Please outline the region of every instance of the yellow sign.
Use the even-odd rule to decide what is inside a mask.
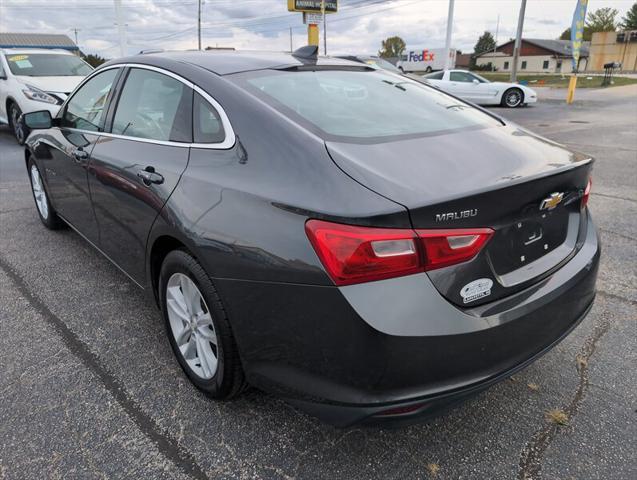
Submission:
[[[19,61],[28,59],[28,55],[14,55],[16,56],[8,57],[8,61],[16,62]]]
[[[323,11],[323,4],[324,2],[325,13],[336,13],[338,6],[338,0],[288,0],[288,10],[295,12],[309,12],[318,13]]]

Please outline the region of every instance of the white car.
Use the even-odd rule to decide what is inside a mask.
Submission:
[[[26,129],[18,120],[21,114],[45,109],[50,111],[52,116],[56,115],[60,106],[81,80],[93,70],[91,66],[72,53],[64,50],[36,49],[0,49],[0,123],[9,123],[19,144],[23,144],[29,133]]]
[[[527,104],[537,102],[537,93],[531,88],[518,84],[503,82],[492,82],[472,72],[464,70],[446,70],[422,76],[421,80],[446,92],[476,104],[485,105],[500,105],[513,108]]]

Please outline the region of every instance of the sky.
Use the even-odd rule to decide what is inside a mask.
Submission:
[[[402,37],[409,46],[433,48],[444,47],[448,6],[448,0],[339,0],[339,12],[327,17],[327,54],[342,54],[347,53],[374,54],[379,50],[382,39],[396,35]],[[287,0],[204,0],[202,8],[202,45],[255,50],[290,50],[290,26],[294,49],[307,43],[306,27],[302,21],[302,13],[287,12]],[[0,0],[0,32],[23,32],[62,33],[74,38],[76,28],[81,51],[112,58],[120,55],[114,0]],[[121,0],[127,55],[145,49],[197,49],[197,0]],[[452,46],[465,52],[471,52],[479,36],[486,30],[497,34],[498,44],[514,37],[521,0],[456,0],[455,7]],[[523,37],[556,39],[570,24],[576,0],[527,0]],[[588,12],[604,7],[616,8],[622,17],[635,0],[589,0]]]

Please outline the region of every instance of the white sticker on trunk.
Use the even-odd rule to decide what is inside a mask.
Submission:
[[[464,286],[459,293],[462,297],[465,304],[485,297],[491,295],[491,288],[493,284],[492,280],[488,278],[482,278],[473,281]]]

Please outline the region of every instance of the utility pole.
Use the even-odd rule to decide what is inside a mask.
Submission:
[[[201,0],[198,0],[198,21],[197,25],[198,31],[198,50],[202,50],[201,39],[201,10],[202,4]]]
[[[114,0],[114,4],[116,16],[117,27],[119,40],[120,52],[120,56],[126,56],[126,49],[125,26],[122,17],[121,4],[121,0]]]
[[[293,52],[293,42],[292,27],[289,27],[290,46],[290,52]]]
[[[446,54],[445,63],[445,70],[447,70],[451,67],[450,63],[451,59],[450,53],[453,24],[454,4],[455,0],[449,0],[449,6],[447,24],[447,28],[445,46],[445,56]]]
[[[493,71],[495,71],[495,57],[497,50],[497,45],[499,30],[500,14],[498,14],[497,21],[495,39],[495,43],[493,51],[493,61],[492,65],[493,67]]]
[[[325,0],[321,0],[321,12],[323,15],[323,55],[327,55],[327,24],[325,18],[326,20],[327,15],[325,15]]]
[[[324,55],[327,55],[327,51],[326,32],[326,23],[325,4],[325,0],[322,0],[322,4],[323,24],[323,35],[324,51]]]
[[[74,32],[75,39],[75,43],[78,47],[79,46],[78,41],[78,32],[82,29],[74,28],[69,29]]]
[[[519,57],[521,45],[526,3],[526,0],[521,0],[521,4],[515,41],[513,55],[513,62],[511,74],[510,78],[510,82],[516,82],[517,78],[517,74]]]

